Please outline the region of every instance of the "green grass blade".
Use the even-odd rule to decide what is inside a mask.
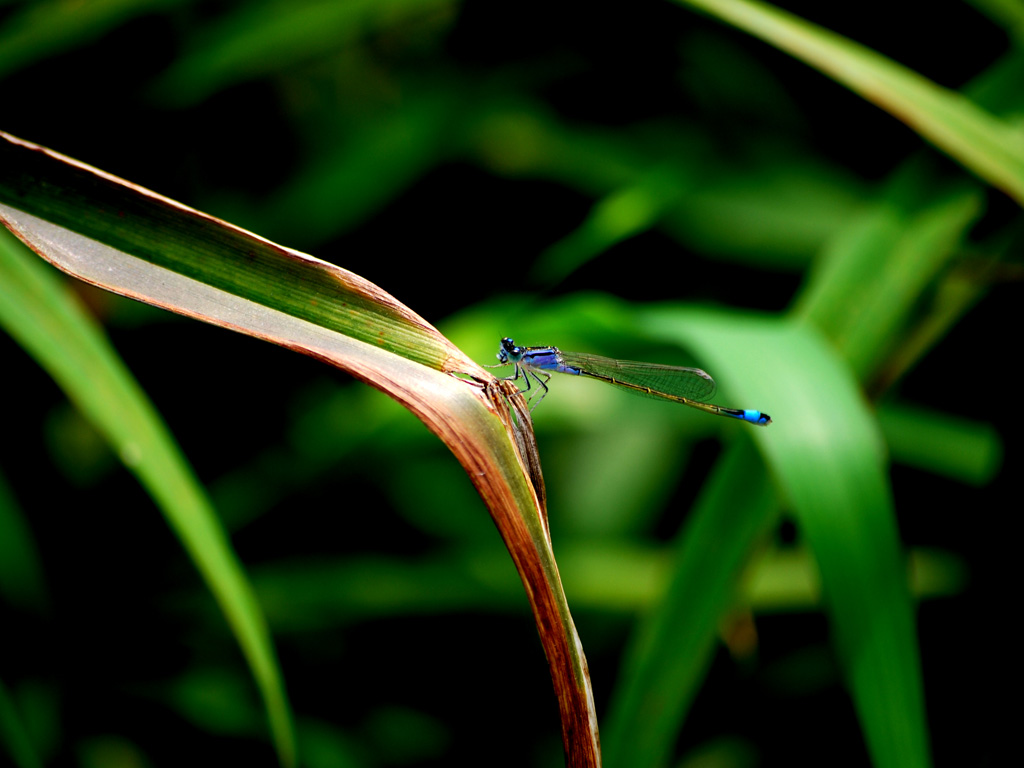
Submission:
[[[946,89],[868,48],[772,6],[750,0],[676,0],[716,17],[772,44],[809,64],[894,115],[934,145],[991,185],[1004,191],[1019,203],[1024,203],[1024,144],[1020,130],[992,115],[961,94]]]
[[[443,88],[410,86],[403,98],[401,108],[359,120],[347,119],[348,138],[314,154],[292,179],[249,215],[258,221],[262,231],[272,232],[283,242],[320,243],[352,229],[383,208],[443,158],[447,152],[447,138],[462,106],[457,94]]]
[[[68,3],[61,0],[45,0],[41,2],[28,2],[7,17],[0,31],[0,77],[56,54],[92,43],[106,33],[133,18],[181,3],[180,0],[98,0],[86,3]]]
[[[44,609],[49,601],[47,595],[43,575],[44,570],[33,538],[22,511],[18,506],[4,477],[0,474],[0,596],[9,603],[30,610],[39,611]],[[0,231],[0,249],[10,236]]]
[[[617,243],[653,227],[670,207],[677,204],[681,189],[687,181],[664,171],[655,171],[634,185],[616,190],[595,205],[585,221],[575,230],[543,252],[534,267],[532,277],[542,284],[557,283],[588,261]]]
[[[556,119],[539,106],[526,101],[513,108],[495,98],[495,105],[468,114],[464,130],[468,151],[495,173],[517,177],[543,178],[576,190],[598,201],[582,224],[542,254],[531,275],[540,280],[554,280],[619,241],[655,225],[688,247],[708,253],[724,254],[750,262],[799,269],[861,205],[863,183],[837,167],[768,142],[749,148],[741,163],[702,132],[678,129],[610,131],[585,130]]]
[[[991,424],[983,424],[907,406],[884,405],[879,408],[878,419],[893,459],[901,463],[976,486],[984,486],[993,479],[1002,463],[1003,448],[998,433]]]
[[[0,738],[12,760],[12,765],[18,768],[40,768],[43,764],[37,753],[21,718],[18,714],[15,704],[5,684],[0,679]]]
[[[985,14],[1005,29],[1008,35],[1012,37],[1019,47],[1024,41],[1024,5],[1018,0],[968,0],[977,10]]]
[[[157,84],[155,91],[163,99],[176,106],[189,105],[233,84],[273,75],[355,44],[364,36],[428,19],[444,19],[452,0],[348,0],[340,3],[333,0],[303,0],[282,5],[275,2],[244,3],[197,34],[191,51],[174,62]]]
[[[778,505],[769,478],[748,440],[732,446],[711,476],[679,540],[670,583],[649,619],[643,623],[626,654],[619,688],[615,693],[603,732],[604,755],[608,768],[656,766],[665,764],[685,714],[700,687],[717,639],[717,630],[724,611],[733,603],[740,576],[753,545],[773,518]]]
[[[877,370],[903,332],[923,293],[958,252],[960,246],[981,211],[981,197],[976,189],[936,193],[928,202],[901,200],[882,202],[851,223],[821,256],[795,308],[796,316],[807,319],[824,332],[853,368],[861,380],[865,380]]]
[[[305,558],[250,568],[251,580],[272,627],[283,633],[330,632],[380,618],[460,612],[497,615],[521,615],[522,597],[520,586],[509,574],[498,548],[488,545],[447,547],[437,555],[417,558],[365,555],[334,562]],[[763,463],[755,453],[746,465],[731,459],[731,451],[725,460],[740,467],[740,482],[719,479],[717,466],[675,551],[670,547],[622,539],[566,539],[558,544],[558,566],[572,605],[602,616],[632,617],[648,612],[665,601],[673,566],[691,542],[707,541],[712,538],[692,533],[704,509],[716,509],[722,502],[709,494],[713,486],[720,495],[730,488],[748,496],[764,474]],[[739,603],[757,614],[820,611],[822,607],[820,576],[813,555],[804,547],[758,550],[748,564],[739,587]],[[912,592],[916,599],[925,600],[961,594],[968,580],[965,562],[947,551],[919,548],[909,551]],[[658,633],[670,637],[678,656],[685,657],[678,644],[696,639],[700,632]],[[706,553],[711,557],[730,556],[735,545],[727,536]],[[696,608],[704,600],[702,591],[681,596]],[[197,599],[189,604],[197,613],[209,607]],[[729,522],[743,518],[735,506],[730,507]],[[375,585],[374,601],[366,599],[368,584]],[[608,727],[603,728],[603,741],[610,744]],[[778,507],[773,494],[772,509]],[[734,574],[726,577],[731,586]]]
[[[764,409],[775,419],[770,428],[750,431],[788,507],[793,511],[817,561],[841,659],[869,748],[877,766],[924,766],[930,763],[913,614],[903,556],[900,550],[891,495],[884,473],[884,450],[872,416],[849,370],[814,330],[788,321],[756,320],[703,311],[670,309],[645,314],[644,326],[657,338],[674,341],[694,350],[720,382],[719,400],[729,405]],[[630,725],[611,724],[609,737],[628,738],[643,718],[639,708],[617,715]],[[650,762],[634,762],[630,765],[656,765],[671,744],[675,734],[666,726]],[[714,573],[689,579],[688,591],[698,591]],[[643,663],[669,669],[671,660],[659,656]],[[689,698],[693,691],[680,689],[676,696]],[[659,679],[657,672],[647,672],[647,679]],[[609,744],[609,751],[623,748]]]
[[[0,321],[9,333],[39,361],[76,405],[106,438],[150,493],[191,556],[231,625],[262,693],[282,765],[295,765],[294,739],[288,702],[266,624],[252,589],[204,492],[154,407],[109,344],[103,333],[72,295],[38,259],[4,231],[0,240]]]

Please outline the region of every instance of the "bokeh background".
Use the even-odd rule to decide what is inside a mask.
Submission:
[[[787,311],[822,253],[909,168],[925,167],[937,186],[971,179],[893,117],[787,55],[675,3],[649,1],[616,4],[403,0],[0,2],[0,127],[364,276],[406,303],[482,362],[491,363],[500,338],[641,359],[664,357],[665,350],[603,320],[659,301],[771,314]],[[266,610],[295,712],[305,766],[560,765],[561,737],[548,672],[521,586],[487,512],[453,458],[416,420],[382,395],[310,359],[82,286],[75,287],[162,414],[211,495]],[[203,760],[272,765],[260,703],[236,643],[158,509],[46,374],[8,336],[0,336],[0,382],[6,406],[0,429],[0,517],[39,578],[5,583],[0,609],[0,678],[48,765],[164,766]],[[870,383],[867,395],[881,405],[940,411],[972,436],[944,467],[895,454],[890,473],[903,543],[934,569],[921,593],[918,630],[936,765],[995,764],[1003,734],[1005,678],[1012,669],[1009,529],[1021,507],[1011,476],[1021,453],[1014,422],[1020,291],[1020,212],[1003,194],[986,189],[983,207],[955,262],[976,288],[973,304],[908,371]],[[599,713],[605,709],[632,626],[659,591],[671,542],[723,445],[747,427],[604,391],[586,382],[558,381],[535,417],[548,486],[554,546],[590,666]],[[752,599],[723,630],[723,641],[675,748],[677,765],[863,765],[869,759],[815,599],[797,589]],[[886,54],[948,88],[962,88],[1016,50],[1009,23],[982,3],[940,3],[906,14],[891,3],[787,3],[783,7]],[[773,543],[784,549],[800,537],[784,515]]]

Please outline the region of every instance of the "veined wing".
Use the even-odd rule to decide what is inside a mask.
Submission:
[[[581,375],[587,375],[613,383],[626,385],[627,390],[644,396],[657,397],[665,395],[701,402],[708,402],[715,394],[716,384],[710,375],[700,369],[614,359],[590,354],[559,351],[565,365],[581,370]]]

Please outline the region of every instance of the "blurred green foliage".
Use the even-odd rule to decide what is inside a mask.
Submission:
[[[1011,429],[1022,220],[1017,206],[935,152],[893,118],[763,44],[664,1],[612,6],[427,0],[264,2],[48,2],[0,5],[1,127],[373,279],[486,363],[500,339],[706,367],[718,379],[722,404],[766,409],[776,420],[751,451],[749,428],[580,382],[558,380],[535,417],[548,487],[554,547],[589,661],[600,715],[623,710],[640,619],[675,628],[663,597],[678,588],[683,631],[702,620],[723,642],[666,633],[665,644],[693,649],[678,715],[693,714],[667,746],[672,764],[861,765],[878,756],[855,726],[842,669],[843,632],[822,619],[821,587],[868,604],[896,600],[863,582],[830,582],[830,566],[873,553],[872,542],[838,538],[826,563],[814,537],[862,500],[909,551],[931,743],[937,763],[985,763],[998,747],[970,738],[999,716],[994,689],[1010,661],[991,651],[1009,556],[1002,531],[1019,444]],[[459,468],[420,424],[392,402],[303,358],[76,285],[192,461],[253,580],[277,643],[305,765],[493,765],[560,765],[557,713],[520,585],[486,514]],[[0,443],[0,733],[17,764],[173,765],[203,754],[213,760],[266,763],[269,754],[257,693],[213,603],[131,476],[106,459],[40,368],[4,336],[5,425]],[[931,9],[931,35],[877,3],[786,6],[972,98],[1008,123],[1020,125],[1020,10],[1010,3]],[[861,484],[849,488],[800,469],[853,437],[872,447]],[[630,736],[609,728],[609,763],[632,766]],[[726,558],[735,563],[702,593],[685,578]],[[742,526],[706,510],[749,508]],[[793,486],[820,515],[808,518]],[[886,549],[880,572],[902,556]]]

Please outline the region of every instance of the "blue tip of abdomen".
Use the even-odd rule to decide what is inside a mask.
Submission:
[[[772,422],[771,417],[767,414],[757,410],[745,409],[743,412],[743,419],[749,422],[757,425],[766,426]]]

